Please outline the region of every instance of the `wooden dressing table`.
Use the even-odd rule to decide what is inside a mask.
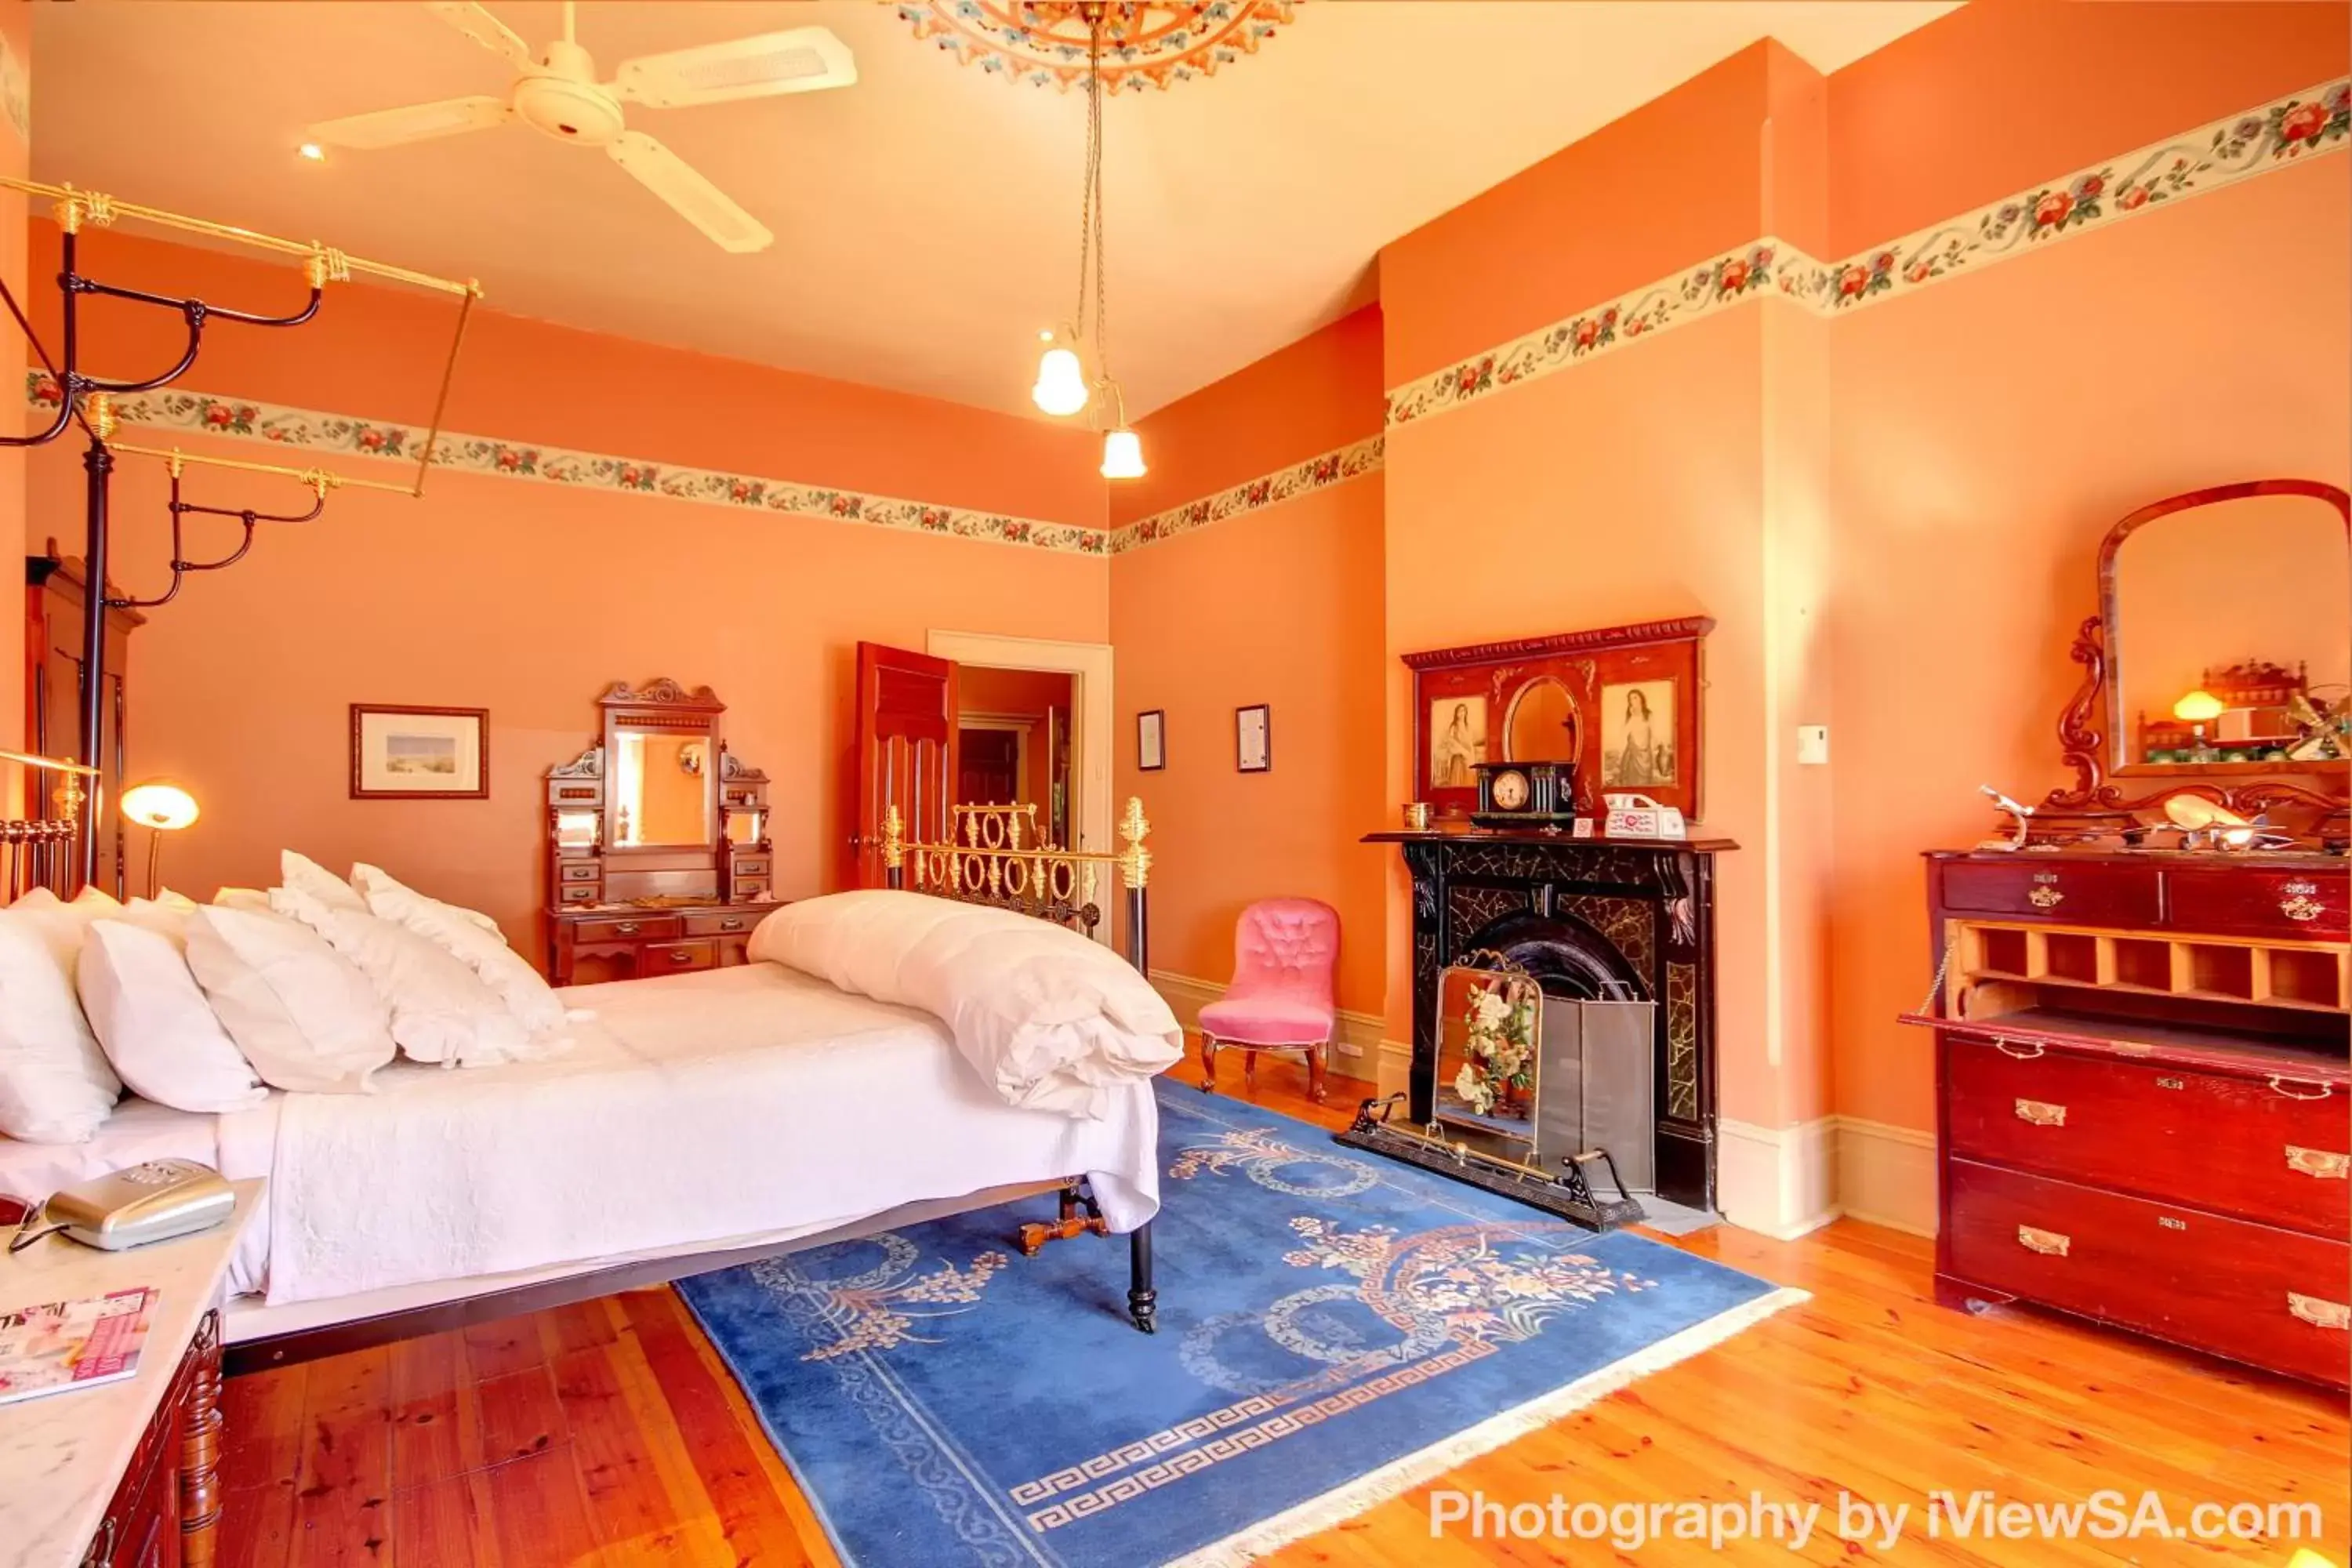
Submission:
[[[1971,1310],[2020,1300],[2339,1390],[2352,1384],[2352,860],[2347,860],[2346,689],[2324,658],[2342,658],[2347,496],[2316,481],[2265,480],[2181,496],[2137,511],[2112,530],[2099,558],[2100,613],[2084,624],[2073,653],[2087,678],[2058,725],[2062,749],[2077,779],[2012,824],[2013,840],[1927,857],[1928,910],[1937,984],[1926,1009],[1906,1020],[1934,1028],[1939,1152],[1938,1300]],[[2201,713],[2193,737],[2212,758],[2149,754],[2142,712],[2169,710],[2182,684],[2237,658],[2303,658],[2307,648],[2325,711]],[[2335,619],[2274,614],[2277,580],[2291,574],[2316,581]],[[2286,843],[2271,843],[2237,825],[2260,814]],[[2200,688],[2184,710],[2230,709]]]
[[[664,677],[638,687],[617,681],[600,698],[601,738],[574,760],[548,770],[548,975],[556,985],[685,973],[742,963],[751,931],[779,901],[772,893],[772,849],[767,836],[769,779],[729,751],[720,730],[724,706],[708,686],[688,689]],[[581,976],[583,962],[610,973]]]

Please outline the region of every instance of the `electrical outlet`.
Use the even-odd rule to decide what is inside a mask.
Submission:
[[[1801,765],[1826,765],[1829,761],[1829,732],[1827,725],[1806,725],[1798,727],[1796,761]]]

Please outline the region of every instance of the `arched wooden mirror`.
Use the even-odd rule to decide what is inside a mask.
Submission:
[[[1515,762],[1573,762],[1578,758],[1580,735],[1578,710],[1566,684],[1554,676],[1543,675],[1527,682],[1512,696],[1506,719],[1504,759]]]
[[[2190,794],[2318,845],[2345,838],[2352,769],[2352,495],[2325,481],[2277,478],[2221,486],[2168,498],[2133,511],[2111,528],[2098,552],[2099,613],[2084,622],[2072,651],[2086,678],[2058,722],[2064,760],[2077,773],[2074,786],[2052,791],[2033,816],[2029,836],[2062,840],[2084,832],[2133,834],[2163,819],[2168,800]],[[2136,795],[2122,780],[2148,780]]]

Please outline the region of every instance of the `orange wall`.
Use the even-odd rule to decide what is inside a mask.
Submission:
[[[0,639],[0,747],[21,749],[24,731],[25,648],[22,635],[13,629]],[[0,191],[0,275],[19,302],[27,297],[26,199],[15,191]],[[26,508],[26,458],[21,448],[0,448],[0,541],[22,537]],[[0,8],[0,30],[29,85],[33,58],[31,15],[22,7]],[[29,172],[29,143],[0,119],[0,174],[24,178]],[[14,817],[28,784],[15,765],[0,765],[0,817]],[[0,433],[22,433],[27,420],[20,399],[10,398],[0,416]],[[0,331],[16,331],[13,321]]]
[[[788,895],[816,891],[833,879],[849,738],[854,642],[863,637],[919,647],[931,628],[1090,641],[1108,640],[1107,564],[1097,558],[443,470],[422,500],[360,491],[338,492],[319,522],[269,529],[237,567],[193,580],[133,640],[130,729],[132,775],[168,772],[194,787],[205,816],[166,848],[168,879],[193,890],[274,880],[276,851],[293,846],[335,867],[372,858],[441,895],[490,911],[533,954],[542,858],[541,773],[590,743],[604,684],[663,674],[713,686],[726,702],[730,744],[772,777],[778,888]],[[457,429],[746,471],[1076,523],[1100,524],[1103,492],[1087,433],[478,311],[449,415]],[[352,287],[312,328],[265,332],[220,325],[190,386],[324,409],[413,417],[423,411],[446,317],[436,311],[425,348],[414,300]],[[345,705],[354,700],[489,708],[492,795],[486,802],[351,802]],[[191,279],[224,303],[257,297],[248,263],[104,235],[85,254],[112,279],[152,284]],[[117,481],[118,575],[136,592],[156,592],[167,550],[159,465],[127,458]],[[79,553],[78,455],[59,447],[34,458],[30,542],[54,531]],[[93,363],[110,371],[156,361],[152,331],[134,342],[118,305],[99,317]],[[251,483],[206,474],[191,482],[194,499],[261,497]],[[224,455],[253,458],[255,446],[221,441]]]
[[[1152,955],[1156,968],[1221,984],[1231,975],[1234,921],[1248,901],[1275,895],[1319,897],[1339,910],[1343,929],[1337,995],[1342,1008],[1377,1014],[1383,1005],[1382,855],[1356,838],[1387,818],[1381,774],[1382,479],[1376,472],[1113,557],[1109,579],[1118,688],[1117,795],[1142,798],[1153,825]],[[1158,490],[1113,490],[1114,517],[1122,521],[1202,496],[1376,433],[1380,426],[1380,315],[1361,310],[1152,416],[1139,426]],[[1235,769],[1234,710],[1262,702],[1271,707],[1272,770],[1245,775]],[[1166,768],[1146,774],[1136,768],[1135,714],[1156,708],[1166,712]]]
[[[1927,1042],[1892,1019],[1917,1005],[1931,975],[1919,850],[1972,844],[1992,826],[1975,787],[1987,781],[2028,802],[2072,778],[2060,767],[2054,721],[2078,683],[2066,651],[2081,620],[2095,611],[2095,551],[2111,523],[2145,502],[2212,484],[2268,475],[2352,479],[2352,406],[2344,367],[2352,361],[2352,207],[2343,155],[2255,179],[1840,321],[1832,338],[1839,508],[1836,730],[1838,871],[1832,920],[1838,1109],[1849,1114],[1912,1127],[1933,1125]],[[2348,639],[2341,603],[2325,637]]]

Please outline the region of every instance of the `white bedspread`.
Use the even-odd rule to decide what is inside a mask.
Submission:
[[[1097,1120],[1008,1107],[961,1058],[942,1025],[925,1015],[857,997],[776,964],[759,963],[709,973],[569,990],[566,1004],[597,1009],[572,1053],[552,1060],[456,1071],[404,1063],[379,1072],[373,1095],[278,1095],[264,1110],[223,1119],[223,1153],[263,1132],[260,1118],[275,1116],[268,1300],[270,1305],[566,1263],[794,1228],[823,1229],[920,1199],[955,1196],[1005,1184],[1088,1174],[1114,1229],[1131,1230],[1157,1212],[1156,1110],[1148,1079],[1118,1085]]]
[[[956,1046],[976,1071],[1011,1105],[1086,1117],[1100,1116],[1114,1092],[1173,1067],[1182,1055],[1182,1031],[1167,1004],[1128,962],[1073,930],[1011,910],[904,890],[862,889],[798,900],[765,917],[750,938],[750,957],[787,965],[859,995],[919,1007],[946,1022]]]

